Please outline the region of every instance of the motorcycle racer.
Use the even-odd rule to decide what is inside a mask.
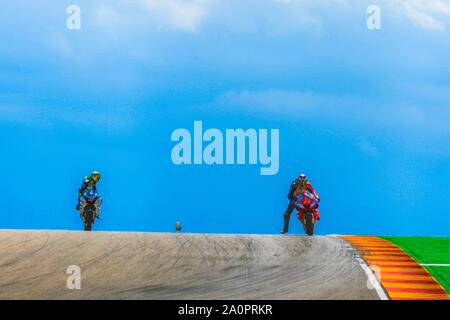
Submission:
[[[287,196],[289,201],[288,207],[284,213],[284,226],[281,232],[283,234],[288,233],[290,217],[293,211],[296,206],[296,199],[300,196],[304,196],[307,191],[315,198],[317,202],[320,202],[320,198],[310,182],[308,180],[305,174],[302,173],[291,183],[289,192]],[[320,220],[320,217],[318,207],[318,203],[314,210],[314,214],[315,220]],[[299,214],[301,215],[301,208],[296,208],[300,210]]]
[[[97,184],[100,180],[101,176],[100,172],[96,171],[93,171],[90,176],[86,176],[83,180],[82,184],[78,190],[78,201],[76,207],[76,211],[80,210],[80,200],[83,195],[83,193],[87,191],[92,190],[96,193],[97,193]]]

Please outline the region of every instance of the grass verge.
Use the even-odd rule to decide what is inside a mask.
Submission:
[[[450,237],[423,237],[401,236],[384,236],[382,237],[398,246],[413,258],[420,264],[450,264]],[[430,273],[444,288],[450,294],[450,266],[424,266]]]

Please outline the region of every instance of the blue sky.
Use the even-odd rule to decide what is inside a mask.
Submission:
[[[318,233],[360,234],[449,235],[449,28],[450,4],[443,0],[367,1],[250,0],[246,1],[193,0],[67,1],[8,1],[1,3],[0,19],[0,165],[3,170],[0,188],[0,228],[63,229],[80,229],[80,218],[75,210],[76,191],[84,176],[98,169],[104,174],[98,188],[104,200],[102,218],[95,226],[95,230],[138,231],[173,231],[175,222],[180,220],[185,232],[244,233],[279,233],[289,184],[300,172],[305,172],[321,196],[322,219],[316,228]],[[192,129],[194,120],[202,120],[204,128],[276,128],[280,130],[280,170],[276,176],[260,176],[258,166],[174,166],[171,161],[171,132],[178,128]],[[381,7],[381,30],[368,30],[366,9],[371,3]],[[81,30],[68,30],[66,9],[72,3],[81,7]],[[292,216],[291,232],[301,233],[299,222]]]

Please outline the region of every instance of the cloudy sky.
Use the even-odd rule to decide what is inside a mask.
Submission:
[[[96,168],[104,174],[98,188],[104,199],[103,215],[94,228],[101,230],[173,231],[175,221],[181,221],[185,231],[197,232],[276,233],[281,229],[289,184],[300,172],[305,172],[321,196],[322,220],[317,228],[318,233],[393,234],[449,234],[449,34],[450,3],[442,0],[383,0],[377,1],[327,0],[202,0],[56,1],[6,0],[0,6],[0,162],[3,182],[0,186],[0,228],[80,229],[80,220],[74,209],[77,189],[83,177]],[[259,176],[259,166],[175,166],[171,161],[171,132],[177,128],[192,129],[194,120],[202,120],[204,128],[276,128],[280,130],[280,170],[276,176]],[[66,8],[73,3],[81,8],[81,30],[68,30]],[[368,5],[378,5],[381,11],[381,30],[369,30],[366,25]],[[291,232],[302,232],[293,215]]]

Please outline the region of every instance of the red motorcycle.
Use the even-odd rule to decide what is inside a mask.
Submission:
[[[318,209],[318,202],[314,195],[308,191],[307,191],[297,197],[295,204],[297,211],[297,217],[302,224],[307,235],[312,236],[314,232],[314,227],[317,220],[319,220]]]

